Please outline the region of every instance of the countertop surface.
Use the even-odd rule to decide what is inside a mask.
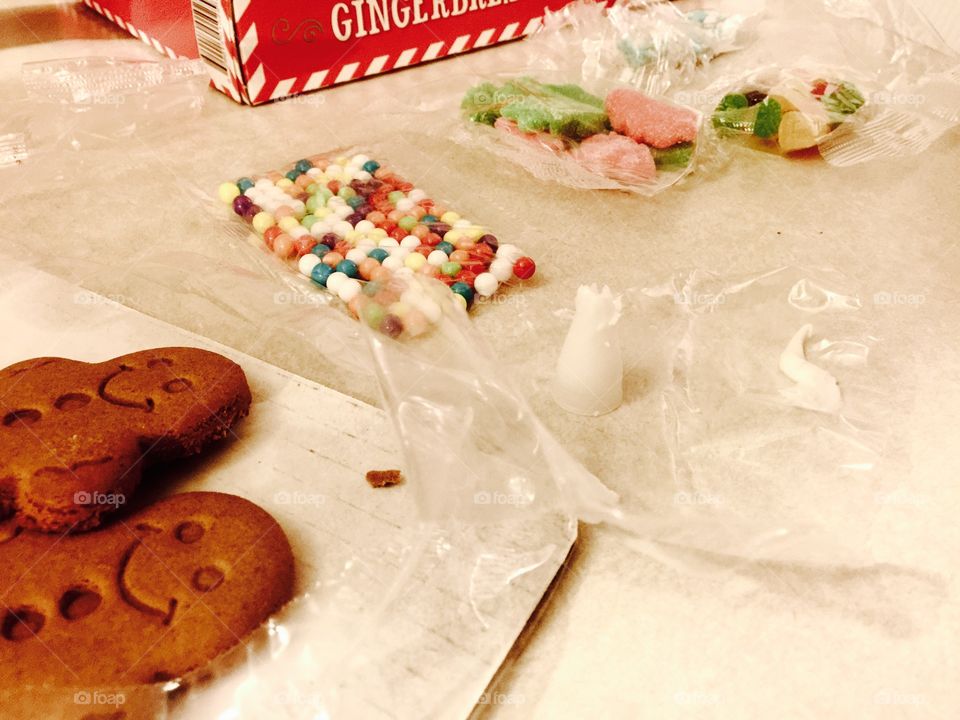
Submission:
[[[448,204],[520,245],[538,261],[538,277],[474,312],[474,323],[547,426],[588,469],[622,496],[631,511],[669,508],[677,489],[664,461],[659,404],[644,394],[643,382],[628,384],[624,407],[600,419],[571,416],[552,403],[546,382],[565,334],[576,289],[583,282],[603,282],[629,297],[692,269],[710,270],[729,283],[787,266],[839,271],[842,287],[864,302],[857,332],[870,338],[885,374],[874,379],[882,411],[873,419],[896,450],[896,472],[827,476],[808,497],[795,483],[805,459],[785,447],[761,456],[779,471],[754,519],[814,503],[841,538],[854,538],[863,564],[768,562],[711,554],[707,538],[696,552],[640,548],[617,529],[581,522],[580,538],[549,598],[479,710],[489,718],[628,717],[658,718],[955,718],[960,710],[960,605],[957,601],[960,429],[959,206],[960,134],[951,130],[923,154],[836,169],[818,159],[790,160],[733,146],[678,186],[650,199],[623,193],[579,191],[540,181],[482,150],[453,142],[456,99],[473,76],[525,69],[524,43],[515,43],[262,107],[246,108],[201,87],[196,109],[186,108],[182,93],[155,100],[152,109],[120,107],[97,132],[76,132],[89,118],[32,109],[20,82],[20,63],[90,54],[155,58],[137,41],[117,38],[23,44],[0,51],[0,95],[12,99],[0,135],[32,122],[36,143],[16,182],[4,170],[2,250],[128,305],[371,403],[378,399],[374,378],[363,370],[318,360],[318,340],[271,325],[281,281],[258,283],[259,295],[227,284],[240,272],[262,278],[265,264],[253,253],[229,252],[232,220],[210,199],[219,183],[335,147],[369,147]],[[638,320],[622,343],[629,355],[660,337]],[[724,499],[732,510],[757,505],[732,490]],[[850,497],[875,500],[851,506]]]

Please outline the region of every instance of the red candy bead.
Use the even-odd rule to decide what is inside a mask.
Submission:
[[[424,244],[431,246],[435,246],[442,241],[442,237],[438,233],[429,232],[422,240]]]
[[[399,241],[403,240],[408,234],[404,229],[395,226],[393,229],[388,232],[389,236]]]
[[[520,257],[515,263],[513,269],[515,276],[522,280],[526,280],[531,278],[535,274],[536,268],[535,262],[529,257]]]
[[[421,245],[414,250],[414,252],[421,254],[425,257],[428,257],[433,250],[432,246],[427,245],[423,244],[425,245]]]
[[[333,250],[343,256],[344,258],[347,254],[353,247],[350,243],[344,240],[340,240],[334,246]]]
[[[264,230],[263,238],[266,246],[272,250],[276,237],[283,232],[278,226],[274,225]]]
[[[332,180],[327,183],[327,187],[335,196],[339,191],[341,187],[339,181]]]
[[[308,234],[300,237],[295,240],[295,246],[299,257],[310,252],[317,243],[317,239]]]
[[[463,269],[456,275],[455,280],[466,284],[473,288],[478,273],[465,269]]]

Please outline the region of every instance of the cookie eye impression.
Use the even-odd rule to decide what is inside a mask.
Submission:
[[[155,622],[167,625],[175,621],[176,615],[198,601],[198,596],[212,592],[223,585],[227,576],[228,564],[222,561],[213,546],[204,542],[209,532],[209,524],[200,519],[192,518],[173,523],[169,530],[145,535],[133,543],[124,556],[119,569],[118,578],[122,599],[135,610],[152,616]]]

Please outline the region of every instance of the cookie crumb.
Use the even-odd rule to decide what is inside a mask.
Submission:
[[[371,470],[366,473],[366,481],[374,488],[378,488],[394,486],[403,482],[403,476],[400,470]]]

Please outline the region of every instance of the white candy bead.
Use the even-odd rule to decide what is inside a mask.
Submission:
[[[414,306],[427,317],[428,321],[432,324],[439,322],[442,316],[442,310],[439,304],[429,297],[425,296],[419,296],[415,301]]]
[[[345,302],[348,302],[358,295],[361,291],[361,284],[356,279],[348,278],[340,282],[339,282],[336,292],[340,299]],[[329,278],[328,280],[328,288],[329,286]]]
[[[324,219],[313,224],[310,229],[310,233],[314,238],[319,238],[328,232],[330,232],[330,226]]]
[[[340,237],[343,238],[354,229],[350,223],[344,220],[338,220],[332,227],[332,231]]]
[[[434,250],[427,256],[427,262],[430,264],[438,267],[449,260],[449,256],[441,250]]]
[[[507,282],[513,275],[513,263],[505,258],[498,257],[490,264],[489,271],[499,282]]]
[[[308,169],[306,173],[309,177],[315,178],[321,174],[323,171],[316,167],[311,167],[313,168]]]
[[[413,188],[407,195],[408,198],[416,203],[426,198],[427,196],[425,191],[421,189],[417,188]]]
[[[411,253],[410,249],[401,246],[389,249],[389,253],[390,257],[394,257],[398,258],[402,261]]]
[[[401,212],[407,212],[413,209],[415,205],[414,201],[408,198],[402,198],[396,202],[396,209]]]
[[[301,226],[296,226],[287,231],[288,234],[295,239],[305,236],[310,234],[308,230]]]
[[[351,279],[344,273],[338,271],[333,273],[327,278],[326,287],[333,293],[337,293],[341,284],[346,281]]]
[[[387,256],[383,261],[381,265],[384,268],[394,271],[399,270],[403,265],[403,259],[393,256]]]
[[[421,243],[420,239],[413,235],[409,235],[400,240],[400,246],[404,248],[413,249],[419,247]]]
[[[523,251],[516,246],[511,244],[503,244],[499,246],[496,255],[497,259],[504,259],[512,265],[520,258],[524,256]]]
[[[312,253],[308,253],[300,258],[298,262],[298,269],[305,276],[310,277],[312,271],[317,264],[320,263],[320,258]]]
[[[346,255],[346,259],[358,264],[364,260],[367,256],[366,252],[358,247],[350,250]]]
[[[353,213],[353,209],[348,205],[340,206],[339,205],[335,207],[334,213],[342,219],[344,219]]]
[[[300,200],[294,200],[289,204],[294,213],[298,218],[302,218],[306,214],[306,210],[304,202]]]
[[[360,181],[365,182],[369,181],[373,178],[372,174],[364,170],[360,170],[356,175],[356,179]]]
[[[363,165],[370,160],[369,156],[362,154],[358,154],[351,157],[351,162],[359,166]]]
[[[254,187],[259,190],[263,190],[274,187],[273,182],[268,178],[260,178],[254,182]]]
[[[499,282],[496,276],[491,272],[485,272],[480,274],[475,278],[474,287],[477,293],[484,297],[488,297],[494,294],[499,286]]]
[[[399,247],[399,242],[395,239],[391,237],[387,237],[379,240],[379,247],[389,250],[390,249]]]
[[[356,230],[361,233],[367,233],[375,228],[375,225],[370,221],[365,219],[357,223],[355,227]]]

